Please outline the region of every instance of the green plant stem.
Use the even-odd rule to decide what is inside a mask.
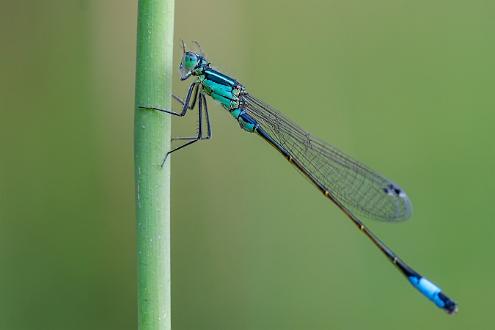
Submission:
[[[138,106],[155,105],[170,108],[172,88],[174,0],[139,0],[138,12],[135,125],[134,129],[135,139],[134,145],[135,161],[137,237],[138,283],[138,328],[142,330],[171,330],[171,282],[170,259],[170,159],[162,168],[160,165],[166,152],[170,150],[171,120],[169,116],[154,111],[138,108]]]

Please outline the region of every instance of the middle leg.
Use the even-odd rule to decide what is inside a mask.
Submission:
[[[184,137],[174,138],[174,140],[184,140],[189,141],[173,149],[166,154],[163,161],[161,165],[162,167],[166,161],[169,155],[174,152],[192,144],[200,140],[206,140],[211,138],[211,128],[206,98],[203,93],[199,93],[198,102],[198,134],[194,136],[190,137]],[[203,118],[202,120],[203,109],[204,109],[206,116],[207,132],[206,136],[203,136],[202,124]]]

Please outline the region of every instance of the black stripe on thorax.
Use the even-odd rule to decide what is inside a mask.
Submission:
[[[240,84],[234,79],[230,78],[230,77],[210,68],[208,68],[203,71],[205,78],[219,84],[226,85],[233,87],[234,87]]]

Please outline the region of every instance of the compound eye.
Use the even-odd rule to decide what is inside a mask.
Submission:
[[[196,55],[191,53],[186,53],[184,57],[184,67],[188,70],[189,70],[193,69],[196,65],[198,61],[198,59]]]

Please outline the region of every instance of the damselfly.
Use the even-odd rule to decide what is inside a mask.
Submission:
[[[254,97],[236,80],[212,68],[198,45],[199,51],[187,51],[182,42],[183,54],[179,69],[181,81],[194,77],[184,100],[174,97],[182,106],[181,111],[176,112],[155,106],[140,106],[140,108],[155,110],[182,117],[198,104],[199,121],[198,134],[192,137],[175,138],[186,142],[167,153],[163,161],[162,166],[170,154],[194,143],[211,137],[211,131],[206,96],[210,96],[222,105],[238,122],[241,128],[248,132],[255,133],[275,148],[319,189],[323,195],[332,201],[382,252],[400,271],[416,289],[442,309],[451,314],[457,311],[457,304],[444,294],[441,289],[414,270],[403,261],[363,224],[356,214],[382,221],[395,222],[407,219],[411,213],[411,203],[403,189],[394,183],[321,140],[313,136],[286,118],[272,107]],[[203,113],[206,119],[206,133],[203,132]]]

